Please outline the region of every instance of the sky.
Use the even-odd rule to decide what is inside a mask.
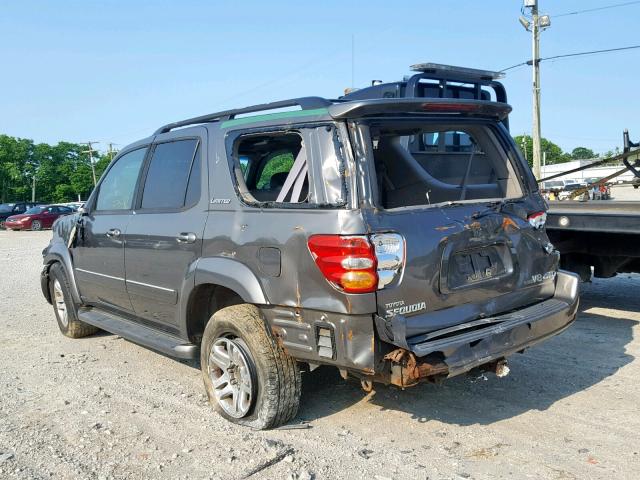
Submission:
[[[293,97],[315,95],[335,98],[352,85],[363,88],[374,79],[400,80],[414,63],[431,62],[499,70],[531,58],[531,37],[518,22],[521,0],[407,0],[403,2],[342,0],[306,1],[181,1],[3,0],[0,5],[0,133],[49,143],[99,141],[98,148],[104,150],[110,141],[118,148],[149,135],[162,124],[215,111]],[[632,140],[640,140],[640,97],[637,86],[640,76],[640,49],[541,63],[542,111],[542,135],[568,151],[582,145],[601,153],[621,145],[623,128],[629,128]],[[619,0],[540,0],[540,12],[551,15],[552,27],[541,34],[541,56],[546,56],[640,44],[637,33],[640,4],[576,15],[553,17],[564,13],[623,2]],[[504,80],[513,112],[510,119],[512,135],[531,132],[531,66],[510,70]]]

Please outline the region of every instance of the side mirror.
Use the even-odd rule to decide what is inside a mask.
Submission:
[[[77,213],[81,215],[79,216],[84,216],[88,215],[88,209],[87,211],[86,207],[82,206],[77,209]]]

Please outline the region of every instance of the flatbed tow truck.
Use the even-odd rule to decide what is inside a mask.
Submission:
[[[550,202],[546,224],[548,236],[561,255],[561,268],[578,273],[584,281],[589,281],[592,275],[602,278],[612,277],[619,273],[635,272],[640,273],[640,202],[626,201],[574,201],[595,185],[608,182],[624,172],[631,171],[635,177],[633,183],[634,187],[640,183],[640,160],[630,161],[632,157],[638,158],[640,143],[632,143],[625,129],[623,153],[617,156],[540,180],[539,183],[607,162],[622,161],[625,167],[613,175],[600,179],[572,193],[571,199],[560,202]],[[507,95],[504,85],[498,81],[504,73],[429,63],[422,63],[410,67],[415,73],[399,81],[385,83],[376,81],[371,86],[360,89],[349,89],[342,98],[350,100],[380,98],[422,97],[427,98],[451,98],[485,100],[507,103]],[[509,129],[508,116],[503,122],[505,128]]]

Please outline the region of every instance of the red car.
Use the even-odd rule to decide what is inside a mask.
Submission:
[[[51,227],[55,220],[61,216],[73,213],[72,209],[68,207],[52,205],[50,206],[38,206],[28,209],[25,213],[8,217],[5,222],[5,228],[13,230],[24,230],[28,229],[35,230],[40,230]]]

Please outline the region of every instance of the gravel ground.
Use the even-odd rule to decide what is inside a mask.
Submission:
[[[510,360],[511,374],[501,380],[490,374],[487,379],[455,378],[439,386],[425,384],[405,391],[383,386],[367,396],[356,383],[342,381],[335,370],[322,368],[304,375],[303,397],[298,419],[311,425],[307,429],[258,432],[231,425],[213,413],[206,401],[197,363],[180,362],[145,349],[108,333],[79,340],[68,339],[59,334],[51,306],[43,299],[39,285],[40,254],[51,232],[0,232],[0,355],[0,478],[136,478],[242,478],[272,459],[282,459],[249,478],[316,479],[350,478],[379,479],[537,478],[568,479],[577,478],[640,479],[640,362],[633,360],[640,352],[640,276],[626,276],[584,285],[580,318],[567,332]]]

